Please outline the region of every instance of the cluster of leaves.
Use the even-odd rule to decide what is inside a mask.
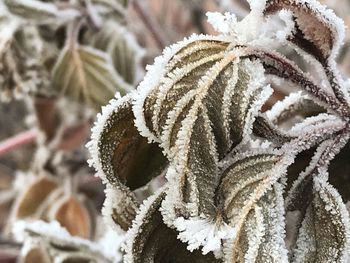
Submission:
[[[350,229],[349,214],[344,203],[348,199],[328,182],[336,182],[337,178],[329,176],[328,168],[334,158],[346,145],[350,137],[350,101],[347,87],[336,67],[335,59],[343,40],[344,28],[341,20],[315,0],[277,0],[255,1],[251,0],[251,13],[238,23],[234,15],[209,14],[209,20],[221,34],[217,36],[195,35],[168,48],[155,60],[137,91],[111,101],[100,114],[93,130],[92,139],[88,146],[92,156],[91,163],[106,184],[106,199],[103,213],[107,220],[127,232],[124,262],[346,262],[350,249]],[[290,95],[267,111],[261,110],[272,93],[270,82],[277,79],[284,84],[291,84],[300,90]],[[304,73],[296,63],[280,53],[280,46],[295,50],[318,71],[317,77]],[[136,196],[136,190],[151,182],[153,178],[165,176],[167,181],[141,205]],[[277,13],[284,24],[281,30],[273,32],[266,30]],[[291,213],[295,215],[291,223],[286,219]],[[291,231],[286,238],[286,224]],[[312,154],[306,163],[305,156]]]
[[[138,69],[142,51],[133,37],[125,28],[125,1],[86,0],[72,1],[45,1],[35,0],[25,1],[21,0],[11,1],[1,1],[0,28],[1,39],[0,44],[0,86],[4,98],[25,93],[46,97],[62,94],[75,100],[99,109],[101,105],[105,105],[114,95],[116,90],[125,95],[138,80],[137,72],[143,72]]]

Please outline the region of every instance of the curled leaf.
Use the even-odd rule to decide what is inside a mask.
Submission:
[[[103,115],[100,116],[94,128],[91,142],[88,146],[93,157],[92,162],[101,177],[112,183],[119,181],[127,186],[132,190],[136,189],[144,185],[155,176],[159,175],[166,165],[166,160],[163,155],[157,144],[148,144],[147,139],[141,136],[134,125],[134,115],[132,109],[131,96],[126,96],[120,99],[111,101],[110,104],[103,109]]]
[[[161,173],[167,164],[166,160],[157,144],[149,144],[146,139],[139,134],[134,124],[134,116],[131,103],[131,96],[128,95],[117,100],[112,100],[109,105],[103,108],[103,114],[99,116],[98,120],[93,130],[92,139],[88,145],[92,158],[91,163],[96,169],[99,175],[107,184],[107,198],[105,202],[104,214],[110,217],[125,230],[130,226],[135,215],[138,204],[134,195],[130,190],[134,190],[145,185],[153,178]]]
[[[311,54],[322,63],[325,63],[330,56],[335,56],[339,49],[344,37],[344,28],[343,21],[337,17],[335,15],[332,11],[327,9],[316,1],[307,1],[293,0],[289,1],[277,0],[268,0],[264,11],[265,15],[273,14],[283,9],[293,11],[293,18],[295,25],[294,29],[289,37],[289,40],[307,52]]]

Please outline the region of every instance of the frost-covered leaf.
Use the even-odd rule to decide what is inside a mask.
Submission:
[[[37,91],[47,88],[49,81],[49,74],[43,65],[41,60],[42,56],[41,52],[43,43],[36,27],[29,25],[19,27],[19,23],[17,23],[15,19],[12,23],[5,20],[5,28],[0,28],[0,33],[2,36],[0,40],[0,84],[2,99],[11,99],[13,96],[17,98],[24,93],[37,93]]]
[[[289,36],[289,40],[307,52],[311,54],[322,63],[326,63],[326,60],[331,56],[334,58],[339,49],[344,37],[344,28],[343,21],[334,15],[333,11],[332,11],[323,6],[316,0],[309,1],[295,0],[286,1],[280,0],[268,0],[264,12],[267,15],[273,14],[283,9],[293,11],[293,20],[295,24],[294,28]]]
[[[349,215],[343,202],[339,194],[326,180],[322,175],[317,175],[313,180],[312,200],[306,211],[306,214],[301,227],[295,249],[293,262],[297,263],[306,262],[347,262],[346,260],[349,256],[349,250],[350,228]]]
[[[244,157],[235,161],[226,168],[222,175],[220,183],[217,190],[216,201],[224,219],[227,223],[235,228],[236,232],[232,242],[227,242],[225,250],[225,257],[231,262],[283,262],[286,257],[286,251],[283,240],[284,236],[284,230],[283,216],[284,214],[282,192],[282,187],[278,182],[285,174],[291,159],[277,153],[269,152]]]
[[[13,232],[17,241],[24,242],[26,244],[22,249],[24,250],[33,244],[43,244],[45,249],[50,257],[50,262],[60,263],[65,262],[104,262],[109,263],[113,262],[113,258],[110,258],[109,255],[105,254],[101,245],[88,240],[72,236],[55,221],[48,223],[41,221],[26,222],[24,221],[19,221],[14,224]],[[69,259],[75,260],[80,258],[86,261],[70,261]]]
[[[107,184],[105,207],[103,213],[106,217],[111,219],[125,230],[127,230],[135,216],[137,207],[136,199],[134,195],[130,190],[136,189],[145,185],[154,177],[159,175],[163,170],[167,164],[166,160],[157,144],[149,144],[146,139],[139,134],[134,124],[134,116],[131,103],[131,96],[128,95],[124,97],[111,100],[110,104],[102,109],[102,114],[98,116],[98,119],[92,131],[91,141],[88,145],[92,157],[91,163],[96,169],[98,174]]]
[[[237,234],[238,236],[232,243],[228,242],[225,248],[226,255],[225,256],[227,262],[262,262],[288,262],[287,257],[287,251],[285,247],[284,238],[285,234],[284,229],[284,211],[282,191],[282,187],[278,182],[272,189],[265,193],[265,195],[259,199],[253,209],[248,214],[242,227]]]
[[[11,13],[29,21],[35,21],[36,23],[43,24],[49,20],[53,21],[53,19],[58,19],[62,22],[66,21],[71,20],[80,16],[80,12],[76,9],[71,8],[63,9],[58,8],[53,2],[48,2],[36,0],[4,0],[4,2]]]
[[[254,121],[253,132],[254,134],[266,139],[267,139],[277,144],[277,145],[281,145],[291,140],[292,136],[282,131],[267,118],[268,117],[262,114],[261,114],[256,117],[255,123]]]
[[[282,155],[277,153],[270,152],[245,156],[229,165],[225,169],[221,177],[219,185],[216,194],[216,200],[223,213],[225,220],[230,223],[235,223],[240,221],[253,207],[258,200],[265,194],[267,190],[271,188],[273,184],[279,180],[285,173],[290,160]]]
[[[166,206],[178,211],[186,217],[190,214],[196,216],[202,213],[210,216],[215,216],[215,207],[213,203],[215,189],[218,182],[218,161],[224,157],[230,150],[241,142],[250,132],[250,128],[257,111],[271,93],[269,88],[264,85],[264,71],[259,62],[246,59],[240,60],[240,50],[228,49],[228,43],[217,39],[194,37],[192,41],[185,41],[178,46],[168,59],[164,58],[164,75],[160,77],[159,82],[152,82],[152,86],[146,86],[158,65],[154,65],[139,88],[139,95],[135,100],[135,105],[134,109],[137,125],[142,134],[149,135],[149,139],[160,141],[161,145],[171,162],[171,166],[167,174],[171,187],[170,193],[166,198]]]
[[[152,196],[141,206],[140,211],[135,220],[128,234],[128,240],[125,246],[126,254],[123,261],[127,263],[138,262],[152,263],[155,262],[170,262],[174,263],[179,262],[221,262],[221,260],[215,259],[212,253],[203,256],[199,250],[191,252],[186,249],[186,245],[177,239],[177,234],[176,230],[169,228],[163,221],[160,211],[161,203],[164,199],[165,195],[165,191],[160,191]]]
[[[124,27],[115,22],[110,21],[106,23],[106,24],[98,34],[94,33],[92,40],[92,45],[97,48],[111,55],[114,67],[119,74],[127,83],[131,84],[135,84],[139,77],[140,72],[142,72],[141,65],[141,59],[143,54],[143,50],[138,44],[134,36]]]
[[[104,52],[85,46],[79,46],[77,47],[65,47],[62,51],[53,69],[52,76],[53,87],[63,94],[78,101],[89,104],[99,109],[103,105],[107,104],[110,99],[114,97],[115,92],[118,91],[124,94],[131,90],[130,86],[122,80],[120,76],[115,71],[111,59]]]
[[[102,109],[102,114],[98,119],[93,130],[92,139],[89,145],[90,151],[93,158],[92,161],[100,176],[111,182],[120,181],[132,190],[145,185],[149,180],[158,175],[164,168],[166,164],[166,160],[157,144],[149,144],[146,139],[139,134],[134,124],[134,114],[132,110],[131,96],[124,96],[126,97],[112,100],[109,105]]]
[[[267,118],[273,123],[277,125],[283,124],[283,123],[296,117],[300,117],[305,118],[317,115],[321,113],[325,113],[325,109],[318,105],[313,101],[307,95],[303,95],[302,92],[295,92],[297,93],[292,93],[284,98],[282,101],[278,101],[270,110],[266,112]]]
[[[117,182],[106,184],[106,191],[105,189],[106,197],[102,213],[106,221],[111,227],[115,227],[116,224],[118,229],[120,228],[126,231],[129,229],[136,215],[139,204],[133,192],[131,192],[129,188]]]

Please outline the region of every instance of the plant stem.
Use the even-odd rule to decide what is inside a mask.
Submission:
[[[164,49],[165,45],[165,42],[163,38],[159,32],[156,28],[153,22],[149,17],[149,16],[146,11],[143,7],[138,1],[139,0],[134,0],[132,3],[134,9],[141,19],[145,25],[152,35],[157,45],[161,50]]]
[[[1,156],[18,148],[24,145],[26,145],[34,142],[38,136],[38,131],[36,130],[30,130],[18,134],[13,137],[9,138],[4,141],[0,142],[0,156]]]

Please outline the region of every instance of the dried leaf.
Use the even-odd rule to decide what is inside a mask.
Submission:
[[[131,89],[117,74],[113,68],[110,58],[104,53],[93,48],[80,46],[73,48],[65,47],[62,51],[53,69],[52,78],[54,88],[63,94],[78,101],[89,104],[97,108],[107,103],[114,95],[116,91],[120,91],[123,95]]]
[[[21,256],[19,260],[19,263],[50,263],[51,261],[49,256],[46,250],[45,251],[45,247],[39,246],[35,246],[26,251],[25,255]]]
[[[89,212],[82,202],[79,201],[77,197],[73,196],[65,196],[53,207],[52,207],[50,212],[51,214],[51,219],[58,221],[61,225],[66,228],[69,233],[73,236],[79,236],[86,239],[90,238],[92,234],[92,222],[91,216]]]
[[[125,263],[138,262],[170,262],[174,263],[179,262],[221,262],[221,260],[215,259],[212,253],[203,256],[198,249],[191,253],[191,252],[186,249],[186,245],[176,238],[177,232],[164,224],[160,211],[161,203],[165,196],[165,192],[161,191],[148,199],[140,209],[140,211],[135,220],[133,226],[128,235],[128,240],[125,248],[126,252],[124,259]]]
[[[16,219],[22,219],[36,215],[37,210],[44,201],[47,196],[58,187],[57,182],[51,178],[46,176],[42,176],[35,179],[33,183],[29,185],[25,192],[18,198],[15,210],[14,215]]]

